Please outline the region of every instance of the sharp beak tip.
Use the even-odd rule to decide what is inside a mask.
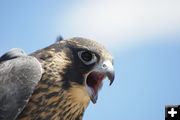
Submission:
[[[109,86],[111,86],[114,80],[110,82]]]
[[[110,86],[111,86],[114,81],[114,75],[109,79],[110,81],[109,87]]]
[[[110,86],[111,86],[114,81],[115,75],[114,71],[111,71],[107,73],[107,76],[110,81],[109,87]]]

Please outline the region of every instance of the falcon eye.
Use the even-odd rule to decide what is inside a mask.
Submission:
[[[78,55],[80,59],[84,64],[89,65],[96,62],[97,60],[96,56],[94,55],[96,54],[91,53],[88,51],[80,51],[79,50]]]
[[[82,52],[81,56],[83,60],[87,62],[91,60],[92,58],[92,54],[88,52]]]

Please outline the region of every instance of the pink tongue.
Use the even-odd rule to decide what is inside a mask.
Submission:
[[[93,79],[91,80],[95,80],[92,82],[96,82],[91,86],[94,90],[95,94],[97,94],[99,87],[104,77],[104,75],[100,73],[92,73],[92,77]]]

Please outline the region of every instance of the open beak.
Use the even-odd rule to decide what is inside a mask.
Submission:
[[[102,81],[107,77],[110,81],[110,86],[113,83],[115,75],[114,69],[112,64],[111,61],[104,61],[102,64],[98,65],[87,75],[86,82],[87,91],[88,91],[91,101],[95,104],[98,98],[98,92],[102,86]]]

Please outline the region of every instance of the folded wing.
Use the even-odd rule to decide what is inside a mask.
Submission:
[[[42,74],[42,69],[41,65],[38,60],[34,57],[30,56],[28,56],[23,52],[18,54],[19,50],[15,49],[13,50],[15,51],[11,50],[5,54],[0,58],[0,120],[14,120],[17,116],[23,109],[28,101],[36,85],[41,78]]]

